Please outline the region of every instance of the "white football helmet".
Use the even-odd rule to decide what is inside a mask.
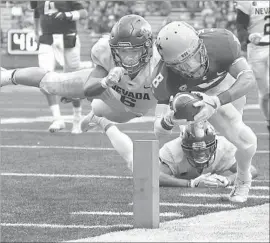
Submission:
[[[194,79],[203,77],[207,71],[209,63],[206,49],[203,43],[202,39],[200,39],[197,31],[193,27],[186,23],[181,21],[175,21],[168,24],[161,29],[157,36],[156,45],[161,57],[168,67],[186,78],[190,78]]]

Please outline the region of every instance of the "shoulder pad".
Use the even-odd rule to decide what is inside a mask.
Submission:
[[[102,38],[98,40],[92,48],[91,51],[91,58],[93,62],[97,65],[101,66],[108,71],[111,69],[112,57],[110,48],[109,43],[109,38],[107,37],[102,37]]]
[[[228,65],[232,64],[235,60],[241,56],[241,46],[239,41],[237,37],[230,31],[225,29],[218,28],[214,28],[212,29],[208,29],[202,30],[200,33],[200,37],[205,40],[204,41],[207,46],[207,50],[210,50],[209,55],[210,55],[214,56],[217,61],[222,65]]]

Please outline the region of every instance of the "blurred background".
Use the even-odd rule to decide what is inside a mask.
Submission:
[[[233,1],[97,1],[93,0],[91,1],[81,1],[88,11],[88,19],[78,21],[78,27],[81,44],[82,62],[90,62],[90,50],[94,43],[103,35],[109,33],[113,25],[118,19],[127,14],[138,14],[144,17],[151,25],[155,36],[160,28],[169,21],[174,20],[183,20],[193,25],[196,29],[216,27],[225,28],[230,30],[235,33],[236,32],[235,25],[236,14]],[[29,37],[29,43],[20,54],[15,51],[9,50],[8,45],[11,47],[14,41],[8,33],[18,30],[22,30],[26,32],[33,30],[34,19],[33,16],[33,10],[31,10],[29,1],[1,1],[0,9],[1,13],[1,66],[7,68],[34,66],[38,65],[36,53],[33,52],[34,45],[33,40]]]

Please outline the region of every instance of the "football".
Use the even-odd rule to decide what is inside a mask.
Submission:
[[[185,119],[188,121],[194,121],[194,116],[200,111],[200,107],[195,107],[192,105],[198,101],[202,100],[202,98],[195,94],[187,92],[183,92],[176,94],[176,95],[171,102],[171,107],[174,111],[174,117],[177,119]]]

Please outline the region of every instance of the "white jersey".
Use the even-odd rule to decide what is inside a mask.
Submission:
[[[236,8],[237,8],[247,15],[249,15],[250,19],[248,30],[249,34],[256,33],[260,33],[264,35],[264,36],[261,40],[261,42],[264,42],[269,43],[270,41],[269,36],[270,38],[270,10],[269,1],[238,1],[237,4]]]
[[[153,47],[153,55],[149,62],[142,69],[132,81],[142,84],[137,89],[130,91],[126,85],[129,78],[130,81],[129,76],[125,75],[117,85],[115,85],[109,89],[111,95],[125,105],[128,111],[130,111],[134,113],[143,114],[147,113],[147,111],[155,106],[157,102],[152,93],[151,86],[151,74],[161,58],[154,44]],[[93,62],[97,65],[99,65],[109,72],[115,65],[109,44],[109,37],[105,36],[100,39],[93,47],[91,51],[91,57]]]
[[[179,137],[165,144],[160,150],[159,154],[160,160],[164,163],[168,165],[174,177],[183,178],[194,178],[198,176],[198,173],[196,169],[190,165],[182,149],[181,144],[182,139]],[[203,170],[202,174],[205,174],[209,172],[220,174],[230,169],[235,162],[235,157],[236,147],[231,143],[223,136],[217,136],[217,148],[216,152],[215,161],[207,168]]]

